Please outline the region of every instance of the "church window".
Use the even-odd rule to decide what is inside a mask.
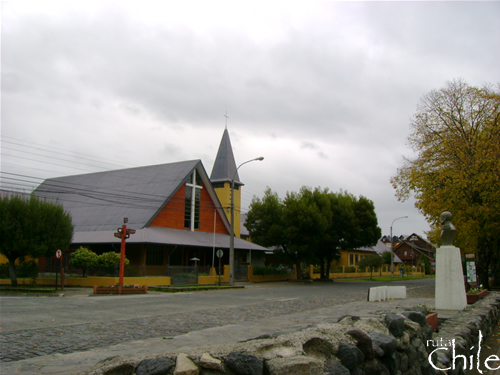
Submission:
[[[163,265],[164,261],[164,252],[162,248],[160,247],[154,247],[148,249],[146,255],[146,265]]]
[[[195,169],[186,184],[185,197],[185,208],[184,227],[193,230],[200,228],[200,209],[201,189],[203,188],[201,185],[201,180]]]
[[[215,189],[219,188],[223,188],[225,187],[225,183],[224,182],[220,182],[218,183],[212,183],[213,188]]]
[[[355,256],[355,263],[357,264],[359,260],[359,257],[357,253]]]
[[[350,254],[350,265],[353,265],[354,263],[354,254]]]

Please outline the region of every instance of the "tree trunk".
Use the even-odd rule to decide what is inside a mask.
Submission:
[[[498,260],[500,258],[498,258],[500,247],[497,239],[496,238],[491,242],[492,254],[491,259],[495,259],[495,261],[491,263],[492,269],[492,275],[493,279],[492,282],[492,286],[496,287],[500,286],[500,264]]]
[[[479,243],[477,256],[478,258],[477,268],[477,272],[479,284],[482,284],[484,289],[490,289],[489,280],[489,275],[490,255],[487,247],[483,243]]]
[[[9,261],[9,274],[11,281],[11,286],[16,287],[18,286],[16,274],[15,269],[15,259],[11,260],[10,258]]]
[[[321,258],[320,261],[320,278],[322,279],[326,278],[325,275],[325,262],[324,258]]]
[[[297,279],[299,279],[299,280],[303,278],[301,266],[301,262],[299,261],[295,261],[295,264],[297,272]]]
[[[326,259],[326,278],[329,279],[330,277],[331,262],[332,262],[331,258],[327,256]]]

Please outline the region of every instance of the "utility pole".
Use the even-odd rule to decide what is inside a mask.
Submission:
[[[391,242],[391,274],[393,278],[394,276],[394,251],[393,234],[392,230],[394,222],[397,220],[405,218],[408,218],[408,216],[402,216],[404,217],[399,217],[393,220],[393,221],[391,224],[390,230]]]

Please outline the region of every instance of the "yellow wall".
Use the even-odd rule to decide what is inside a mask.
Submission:
[[[350,263],[350,254],[354,254],[354,263],[356,263],[355,258],[356,255],[358,255],[358,262],[360,261],[362,256],[367,256],[375,253],[370,253],[370,252],[355,250],[340,250],[341,258],[337,261],[335,265],[338,266],[348,266],[355,265]]]
[[[358,278],[362,277],[363,278],[373,276],[373,277],[380,276],[392,276],[392,272],[389,266],[387,266],[387,271],[383,272],[379,270],[379,271],[371,273],[372,272],[348,272],[330,273],[329,277],[330,279],[341,278]],[[309,269],[309,275],[311,279],[319,279],[321,275],[318,273],[314,273],[314,266],[310,264]],[[425,268],[421,267],[416,267],[416,271],[412,271],[411,275],[425,275]],[[395,277],[400,275],[399,267],[395,267],[394,273]],[[357,271],[358,266],[355,266]],[[409,276],[407,273],[405,276]]]
[[[264,282],[277,281],[296,280],[297,278],[297,274],[295,266],[294,267],[294,273],[287,275],[253,275],[253,266],[249,264],[248,269],[248,278],[250,282]]]
[[[224,210],[226,214],[228,221],[231,222],[231,215],[230,211],[231,201],[231,182],[225,182],[223,188],[216,188],[215,191]],[[234,218],[235,224],[234,229],[234,233],[236,237],[240,238],[241,209],[241,185],[238,190],[234,189]]]
[[[215,274],[215,270],[213,267],[213,272],[211,268],[211,276],[198,276],[198,284],[215,284],[219,283],[219,276]],[[224,282],[225,283],[229,282],[229,265],[224,265],[224,273],[220,278],[220,282]]]
[[[65,277],[65,286],[73,286],[90,287],[94,285],[102,286],[117,285],[119,282],[119,277],[106,277],[90,276],[85,278],[79,277]],[[146,285],[150,286],[159,285],[171,285],[171,277],[161,276],[159,277],[124,277],[124,284],[129,285]],[[38,278],[36,281],[36,285],[46,285],[50,286],[55,284],[55,278]],[[30,279],[18,279],[18,284],[23,285],[30,285]],[[0,279],[0,285],[10,285],[11,283],[10,279]],[[58,283],[60,287],[60,278],[58,278]]]
[[[8,259],[2,254],[0,254],[0,264],[7,263],[8,263]],[[25,261],[34,260],[38,263],[38,260],[36,259],[34,259],[29,256],[25,256]],[[19,259],[20,258],[16,259],[15,264],[18,265],[19,263]]]

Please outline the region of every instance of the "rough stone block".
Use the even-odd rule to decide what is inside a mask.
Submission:
[[[419,324],[420,324],[421,327],[425,326],[427,324],[426,315],[420,312],[410,311],[405,311],[401,313],[409,319]]]
[[[343,366],[347,367],[351,371],[358,366],[364,361],[364,355],[358,347],[353,346],[344,344],[340,344],[338,351],[336,355],[340,360]]]
[[[126,363],[122,363],[124,364],[119,365],[104,372],[103,371],[103,375],[132,375],[134,371],[134,367],[132,364]]]
[[[374,352],[371,338],[364,332],[360,330],[350,330],[346,333],[354,338],[357,342],[357,347],[361,350],[365,357],[365,360],[372,360],[375,356]]]
[[[137,366],[135,370],[136,375],[160,375],[167,374],[171,369],[174,365],[172,361],[169,358],[162,357],[158,358],[154,358],[142,360]]]
[[[396,337],[401,337],[403,334],[405,326],[405,322],[404,324],[405,319],[403,316],[391,313],[392,314],[387,314],[385,317],[385,323],[387,326],[391,334]]]
[[[297,375],[324,375],[323,365],[323,361],[314,358],[303,356],[295,356],[297,357],[279,358],[275,358],[266,362],[266,365],[269,375],[288,375],[292,374]]]
[[[232,352],[226,357],[225,363],[229,368],[239,375],[263,375],[263,362],[257,357],[251,354],[243,353]]]
[[[217,359],[212,357],[209,353],[203,353],[199,363],[201,367],[210,369],[221,370],[222,366],[221,361]]]
[[[325,367],[324,371],[324,375],[350,375],[350,371],[337,360],[333,361],[328,361]]]
[[[189,359],[187,355],[183,353],[181,353],[177,356],[176,361],[176,367],[173,374],[176,375],[197,375],[199,374],[199,370],[195,363],[190,359]]]
[[[334,352],[334,348],[333,344],[326,340],[322,338],[317,337],[313,337],[303,344],[303,350],[307,356],[322,360],[326,360],[332,357]]]
[[[397,347],[397,341],[395,337],[377,332],[373,332],[369,334],[369,335],[372,340],[373,344],[376,345],[382,349],[384,353],[384,355],[388,355],[387,356],[392,354],[396,351]]]

